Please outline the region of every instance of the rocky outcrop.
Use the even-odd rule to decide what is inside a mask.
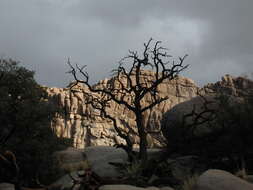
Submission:
[[[230,75],[226,75],[222,77],[221,81],[219,81],[215,83],[214,84],[210,83],[205,86],[204,87],[205,92],[208,92],[210,89],[216,92],[224,93],[230,95],[241,97],[253,92],[253,81],[247,78],[243,77],[234,77]]]
[[[48,96],[48,100],[59,110],[52,122],[52,126],[58,136],[70,138],[74,140],[74,147],[79,148],[90,146],[112,146],[118,143],[124,143],[124,140],[119,137],[113,127],[112,123],[104,118],[92,117],[96,111],[89,106],[85,105],[85,93],[89,93],[89,90],[84,85],[77,85],[71,90],[68,88],[47,88]],[[160,120],[165,112],[178,103],[191,99],[197,95],[198,88],[194,82],[190,79],[182,77],[178,77],[171,81],[165,81],[158,87],[159,97],[168,97],[168,99],[155,107],[151,110],[146,111],[144,114],[144,120],[147,130],[154,132],[152,135],[148,136],[149,147],[160,147],[164,144],[160,134]],[[139,140],[137,135],[137,130],[135,126],[135,119],[133,114],[123,106],[120,106],[111,101],[109,112],[116,117],[122,129],[129,133],[132,140],[137,147]],[[103,88],[109,85],[117,85],[117,80],[116,82],[113,77],[111,80],[106,79],[99,82],[95,87]],[[147,71],[143,71],[142,76],[142,80],[146,82],[154,79],[154,73]],[[152,101],[148,95],[143,102],[144,105]],[[126,85],[126,80],[122,79],[122,83]],[[131,128],[124,127],[128,124]],[[132,101],[128,96],[128,100]]]
[[[103,118],[95,117],[93,116],[98,112],[85,104],[86,100],[85,93],[89,93],[88,88],[80,84],[71,89],[69,88],[46,88],[48,95],[48,99],[58,111],[52,122],[52,127],[58,136],[65,137],[73,139],[73,146],[77,148],[83,148],[89,146],[112,146],[118,143],[124,143],[124,140],[119,137],[113,127],[112,122]],[[164,141],[160,132],[160,121],[164,113],[166,112],[176,105],[196,97],[199,91],[200,92],[205,95],[211,91],[222,92],[237,96],[242,96],[251,91],[253,87],[253,83],[251,80],[240,77],[235,78],[229,75],[223,76],[222,80],[214,84],[209,84],[200,89],[190,78],[178,77],[170,81],[165,81],[160,85],[158,87],[159,97],[168,97],[168,100],[165,101],[144,113],[144,122],[148,131],[152,131],[151,135],[148,136],[148,141],[149,147],[160,147],[164,145]],[[121,129],[128,133],[136,146],[138,146],[139,140],[135,123],[134,114],[123,106],[111,102],[108,112],[116,118]],[[110,85],[119,85],[117,81],[113,78],[102,80],[97,84],[94,85],[98,88],[104,88]],[[151,71],[143,71],[142,76],[142,81],[147,83],[149,81],[155,80],[154,75]],[[150,96],[146,96],[143,102],[143,105],[151,102]],[[123,77],[121,82],[125,85],[127,85],[126,81]],[[131,101],[131,97],[125,97],[130,101]]]
[[[195,189],[198,190],[244,190],[252,190],[253,188],[253,184],[247,182],[225,171],[220,170],[210,169],[202,174],[197,181]]]

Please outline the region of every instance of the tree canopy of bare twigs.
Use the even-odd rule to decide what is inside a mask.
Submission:
[[[81,83],[87,86],[90,92],[85,94],[87,98],[86,104],[91,106],[95,109],[99,111],[101,117],[107,118],[113,122],[114,129],[117,131],[118,135],[126,141],[126,145],[121,144],[117,146],[122,148],[127,151],[129,158],[133,160],[133,143],[129,137],[129,135],[121,130],[118,126],[117,119],[108,113],[107,109],[111,101],[114,102],[125,107],[134,114],[138,135],[140,138],[140,147],[137,159],[145,162],[147,159],[147,132],[144,125],[143,119],[143,113],[146,111],[151,109],[155,106],[168,99],[167,97],[159,97],[157,88],[162,82],[173,80],[182,71],[188,67],[188,65],[184,65],[184,61],[187,56],[186,55],[175,60],[172,56],[168,54],[168,50],[161,45],[161,41],[154,41],[151,39],[146,43],[144,43],[144,51],[140,54],[136,51],[129,51],[128,55],[119,61],[119,64],[117,68],[113,70],[114,82],[109,84],[103,88],[99,88],[95,85],[91,85],[90,80],[90,76],[86,70],[86,66],[72,65],[69,60],[68,63],[71,69],[69,72],[73,75],[75,81],[72,85],[72,87],[80,83]],[[146,69],[154,73],[154,77],[152,80],[145,77],[144,72]],[[143,102],[146,96],[151,97],[151,103],[143,104]]]

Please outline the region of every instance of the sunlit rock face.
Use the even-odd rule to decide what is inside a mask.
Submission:
[[[226,94],[231,95],[238,97],[241,97],[246,96],[253,91],[253,82],[252,80],[245,77],[234,77],[230,75],[226,75],[222,77],[221,81],[219,81],[213,84],[208,84],[202,89],[211,89],[216,92],[221,92]]]
[[[77,148],[83,148],[89,146],[112,146],[118,143],[126,143],[123,139],[119,137],[114,129],[111,121],[104,118],[93,116],[99,114],[99,113],[90,106],[85,104],[86,100],[85,93],[90,93],[87,87],[81,84],[77,84],[71,91],[69,87],[65,88],[46,88],[48,95],[48,99],[58,111],[57,113],[52,121],[52,127],[58,136],[65,137],[73,139],[73,146]],[[161,134],[160,129],[160,124],[163,114],[179,103],[189,100],[197,96],[198,92],[202,94],[206,94],[210,92],[221,92],[236,96],[243,96],[253,90],[253,81],[243,77],[233,77],[229,75],[225,75],[222,80],[212,84],[208,84],[202,88],[197,87],[193,80],[183,77],[178,77],[170,81],[165,81],[158,86],[158,92],[160,97],[168,97],[168,99],[156,106],[151,110],[147,110],[144,114],[144,121],[147,131],[152,132],[147,138],[149,147],[160,147],[164,145],[164,139]],[[108,113],[116,118],[121,129],[127,133],[128,133],[133,143],[138,147],[139,141],[134,114],[125,107],[112,102],[107,109]],[[110,85],[119,86],[119,82],[113,78],[99,81],[95,86],[98,88],[104,88]],[[150,71],[142,71],[141,81],[147,84],[151,81],[156,79],[154,73]],[[151,100],[151,96],[147,95],[142,102],[143,106],[150,104]],[[121,82],[124,86],[128,86],[126,78],[122,77]],[[125,96],[126,99],[130,104],[131,100],[131,96]]]
[[[83,148],[89,146],[97,146],[101,145],[106,146],[112,146],[116,143],[125,143],[124,140],[119,137],[113,127],[112,122],[103,118],[93,116],[98,112],[91,107],[85,104],[86,100],[85,93],[89,93],[88,88],[80,84],[71,89],[69,88],[46,88],[48,95],[48,100],[57,108],[58,112],[52,121],[52,127],[58,136],[65,137],[73,139],[73,146],[77,148]],[[168,80],[159,85],[158,90],[160,97],[168,97],[168,99],[155,107],[151,110],[146,111],[144,114],[144,121],[147,131],[153,131],[147,138],[149,147],[160,147],[164,145],[164,140],[161,135],[160,130],[160,120],[165,112],[177,104],[193,98],[197,95],[198,88],[194,82],[190,79],[182,77],[178,77],[173,80],[169,81]],[[138,146],[139,140],[137,133],[137,129],[135,125],[135,115],[125,107],[112,102],[111,103],[108,112],[116,118],[121,129],[128,133],[136,146]],[[101,80],[96,86],[98,88],[104,88],[109,85],[119,85],[115,78]],[[155,76],[153,72],[147,71],[142,71],[141,80],[146,83],[151,80],[155,80]],[[148,94],[142,102],[143,106],[147,105],[152,101],[150,96]],[[127,86],[127,79],[122,78],[121,83]],[[131,102],[131,97],[126,97],[127,101]]]

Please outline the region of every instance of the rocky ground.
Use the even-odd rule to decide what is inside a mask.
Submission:
[[[80,163],[85,162],[89,163],[89,167],[97,174],[107,180],[108,183],[114,183],[112,184],[102,185],[98,190],[139,190],[143,189],[158,190],[171,190],[174,188],[160,184],[158,184],[155,188],[150,182],[150,186],[145,188],[136,187],[132,185],[120,184],[114,184],[118,182],[122,183],[119,179],[123,177],[121,172],[114,167],[115,166],[109,164],[109,162],[122,163],[127,162],[127,155],[123,150],[112,147],[98,147],[88,147],[83,150],[71,149],[64,151],[57,152],[55,155],[56,160],[60,163],[59,167],[66,167],[66,164],[72,165],[74,163]],[[253,184],[249,183],[252,181],[252,176],[248,176],[243,179],[235,176],[228,172],[220,170],[214,169],[210,169],[196,176],[189,178],[185,178],[184,181],[183,186],[181,186],[181,190],[253,190]],[[59,186],[63,185],[65,189],[66,188],[70,188],[73,184],[73,180],[67,175],[66,175],[60,179],[51,186]],[[161,150],[157,149],[149,149],[148,152],[150,158],[159,158],[159,151],[161,154]],[[182,165],[177,165],[177,169],[175,172],[175,176],[182,179],[183,172],[187,172],[186,171],[185,167],[181,172],[178,168],[182,168],[186,162],[182,162]],[[73,176],[77,174],[74,174],[75,168],[71,168],[68,172],[72,172]]]
[[[120,181],[121,173],[113,166],[108,163],[111,162],[126,162],[126,154],[122,150],[111,147],[90,147],[83,150],[72,149],[68,149],[64,151],[57,152],[55,155],[56,162],[58,162],[58,167],[64,170],[66,173],[71,171],[72,169],[71,175],[66,174],[54,183],[48,186],[47,185],[47,189],[53,190],[54,189],[77,189],[81,186],[73,186],[75,182],[73,179],[78,180],[77,170],[81,168],[75,168],[74,165],[87,162],[94,172],[106,179],[108,183],[112,182],[112,179],[115,179],[113,184],[106,184],[107,185],[100,184],[97,186],[99,190],[145,190],[143,189],[152,190],[172,190],[174,188],[160,184],[155,187],[151,185],[147,187],[137,187],[132,185],[122,184],[116,184],[117,180]],[[253,176],[249,176],[248,175],[246,179],[242,179],[228,172],[220,170],[214,169],[210,169],[197,176],[195,176],[186,180],[181,188],[183,190],[253,190],[253,184],[249,181],[252,181]],[[14,186],[12,184],[0,183],[0,190],[14,190]],[[154,149],[155,150],[149,149],[149,155],[153,156],[157,156],[157,152],[160,150]],[[33,189],[25,188],[22,190],[38,190],[40,189]],[[69,165],[68,171],[66,169],[66,165]],[[44,190],[43,188],[40,190]]]

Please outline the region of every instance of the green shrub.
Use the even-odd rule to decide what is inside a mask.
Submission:
[[[0,60],[0,121],[1,125],[0,142],[0,151],[11,150],[16,156],[18,164],[20,168],[20,177],[23,184],[31,186],[36,184],[39,179],[46,183],[50,183],[46,178],[50,179],[53,175],[51,175],[48,169],[51,167],[52,161],[52,153],[57,150],[61,150],[71,143],[66,139],[58,139],[51,128],[50,121],[56,110],[49,102],[45,101],[46,93],[44,89],[38,85],[34,78],[34,72],[31,71],[23,67],[19,66],[19,63],[12,60]],[[4,179],[4,175],[0,175],[0,181]]]

